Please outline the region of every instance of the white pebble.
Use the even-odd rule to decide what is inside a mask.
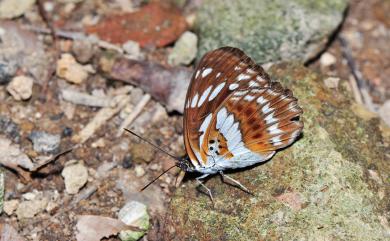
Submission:
[[[7,87],[7,91],[12,95],[15,100],[26,100],[30,98],[32,94],[33,80],[33,79],[27,76],[15,76],[8,85]]]

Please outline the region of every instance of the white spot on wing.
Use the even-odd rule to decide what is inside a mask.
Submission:
[[[254,70],[249,68],[245,71],[249,74],[254,74],[257,72]]]
[[[195,78],[199,78],[198,77],[200,73],[200,70],[197,70],[196,73]]]
[[[191,103],[191,107],[194,108],[196,105],[198,101],[199,95],[198,97],[198,93],[196,93],[196,94],[193,98]]]
[[[212,86],[209,86],[203,93],[199,100],[198,105],[199,108],[204,102],[208,96],[212,88]]]
[[[235,83],[233,83],[229,85],[229,90],[233,90],[239,87],[239,84]]]
[[[218,72],[216,76],[217,79],[221,74],[221,72]]]
[[[281,142],[281,141],[280,137],[281,138],[280,134],[279,136],[274,136],[276,137],[271,138],[271,141],[275,144],[279,143],[277,142]]]
[[[267,103],[266,105],[262,107],[262,111],[265,115],[266,114],[272,111],[274,109],[269,107],[270,103]]]
[[[218,112],[217,117],[216,129],[220,129],[223,123],[227,117],[227,111],[225,107],[223,108]]]
[[[224,82],[220,84],[214,89],[209,97],[209,101],[213,100],[220,92],[224,86],[225,86],[226,82]]]
[[[242,96],[246,94],[247,94],[248,91],[236,91],[235,93],[234,91],[234,96]]]
[[[255,99],[255,96],[250,95],[246,95],[244,98],[244,100],[251,101]]]
[[[227,133],[233,124],[234,122],[234,117],[231,113],[226,119],[223,124],[221,128],[220,127],[220,131],[225,137]]]
[[[256,76],[256,80],[260,82],[265,82],[265,78],[264,80],[261,76],[257,75],[259,76]]]
[[[252,87],[259,87],[260,86],[258,82],[252,80],[249,82],[249,86]]]
[[[236,67],[235,65],[234,70],[239,71],[241,70],[241,67],[237,66]]]
[[[266,103],[268,101],[262,96],[261,96],[257,99],[257,103],[262,104]]]
[[[213,69],[211,68],[205,68],[207,69],[203,70],[202,75],[203,78],[210,74],[211,73]]]
[[[237,80],[239,81],[248,79],[251,77],[248,75],[240,73],[242,74],[238,75]]]
[[[277,119],[272,116],[276,113],[274,112],[273,112],[265,118],[266,124],[272,123],[278,120],[279,119]]]
[[[280,123],[275,123],[275,124],[269,127],[268,128],[269,133],[272,135],[280,134],[284,132],[278,128],[278,124]]]

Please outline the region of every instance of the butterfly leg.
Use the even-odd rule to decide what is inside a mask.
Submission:
[[[232,183],[237,186],[245,192],[249,193],[247,194],[255,195],[251,192],[243,185],[238,181],[234,179],[233,178],[228,176],[221,171],[218,173],[222,176],[223,182],[224,182],[228,184],[232,185]],[[230,181],[230,183],[225,181],[225,179]]]
[[[205,185],[204,184],[201,180],[202,179],[203,179],[209,175],[210,174],[205,174],[201,176],[196,178],[197,181],[200,187],[201,185],[207,192],[210,198],[214,205],[214,201],[213,196],[210,189]]]

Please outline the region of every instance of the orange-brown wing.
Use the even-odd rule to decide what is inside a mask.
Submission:
[[[201,155],[214,163],[215,168],[221,170],[229,168],[235,168],[244,167],[267,160],[279,149],[287,146],[293,142],[300,134],[303,128],[303,123],[299,118],[302,113],[302,109],[298,106],[297,99],[293,97],[292,92],[288,90],[283,89],[279,83],[272,82],[268,87],[260,88],[251,88],[246,90],[233,92],[223,104],[216,110],[216,114],[210,122],[210,125],[202,142]]]
[[[223,47],[205,54],[199,63],[192,78],[187,94],[186,98],[184,116],[184,140],[187,152],[192,164],[196,167],[207,165],[207,159],[201,158],[200,151],[200,139],[202,139],[211,120],[214,116],[216,110],[226,99],[232,92],[247,89],[251,86],[262,88],[263,87],[269,86],[270,81],[269,77],[264,70],[240,50],[236,48],[228,47]]]

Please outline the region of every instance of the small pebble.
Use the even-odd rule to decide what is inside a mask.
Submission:
[[[88,72],[86,68],[80,64],[76,62],[75,58],[71,55],[66,53],[61,55],[61,57],[57,62],[57,67],[56,72],[57,76],[75,84],[79,84],[83,82],[87,79],[88,75]]]
[[[105,142],[103,138],[99,138],[99,139],[92,143],[91,146],[93,148],[101,148],[105,147]]]
[[[131,155],[125,155],[125,156],[122,161],[122,167],[126,169],[127,169],[131,168],[133,163],[132,164],[132,159]]]
[[[334,65],[336,62],[336,57],[329,53],[330,52],[326,52],[322,54],[320,58],[320,64],[324,67],[328,67]]]
[[[15,66],[5,62],[4,63],[1,59],[0,62],[0,85],[6,84],[11,80],[15,73],[16,73],[17,69]],[[1,33],[0,35],[1,37]]]
[[[197,36],[193,33],[188,31],[185,31],[176,42],[172,50],[172,51],[168,57],[168,63],[172,65],[187,65],[191,63],[194,59],[196,57],[197,51],[197,44],[198,40]]]
[[[70,137],[73,133],[73,129],[69,127],[64,127],[64,128],[62,132],[62,137]]]
[[[337,89],[337,88],[339,84],[340,78],[336,77],[329,77],[325,79],[324,78],[324,82],[325,86],[331,89]]]
[[[135,170],[135,173],[136,177],[140,177],[144,175],[145,174],[145,170],[143,169],[141,165],[137,165],[134,170]]]
[[[9,200],[4,202],[4,206],[3,209],[5,213],[9,216],[11,216],[13,213],[17,208],[19,204],[19,200],[15,199],[11,200]]]
[[[146,231],[149,229],[150,225],[149,221],[150,217],[147,211],[147,208],[145,204],[135,201],[131,201],[127,203],[121,208],[118,215],[118,219],[119,219],[127,225],[136,227],[141,230],[138,231],[126,230],[120,232],[119,237],[122,240],[130,241],[134,241],[138,240],[145,235]]]
[[[139,43],[131,40],[130,40],[126,42],[125,42],[122,46],[123,49],[128,56],[130,58],[138,60],[142,58],[142,56]]]
[[[61,136],[59,135],[55,135],[42,131],[34,131],[29,135],[29,139],[33,142],[33,149],[37,152],[50,153],[54,153],[58,150],[60,146]]]
[[[76,58],[78,62],[82,63],[86,63],[90,61],[93,56],[95,52],[94,50],[94,46],[90,41],[76,40],[75,42],[74,40],[72,47],[72,51]]]
[[[66,165],[61,173],[64,178],[66,192],[69,194],[77,194],[81,188],[85,185],[88,179],[88,171],[86,167],[81,163],[74,163],[74,161],[68,161],[75,164]]]
[[[46,198],[41,198],[43,199],[37,199],[29,201],[24,201],[19,204],[16,210],[16,214],[19,220],[23,219],[32,218],[37,214],[41,212],[46,208],[48,201]]]
[[[26,100],[32,97],[33,78],[26,76],[15,76],[7,86],[7,91],[11,94],[14,99],[18,101],[22,100]]]

